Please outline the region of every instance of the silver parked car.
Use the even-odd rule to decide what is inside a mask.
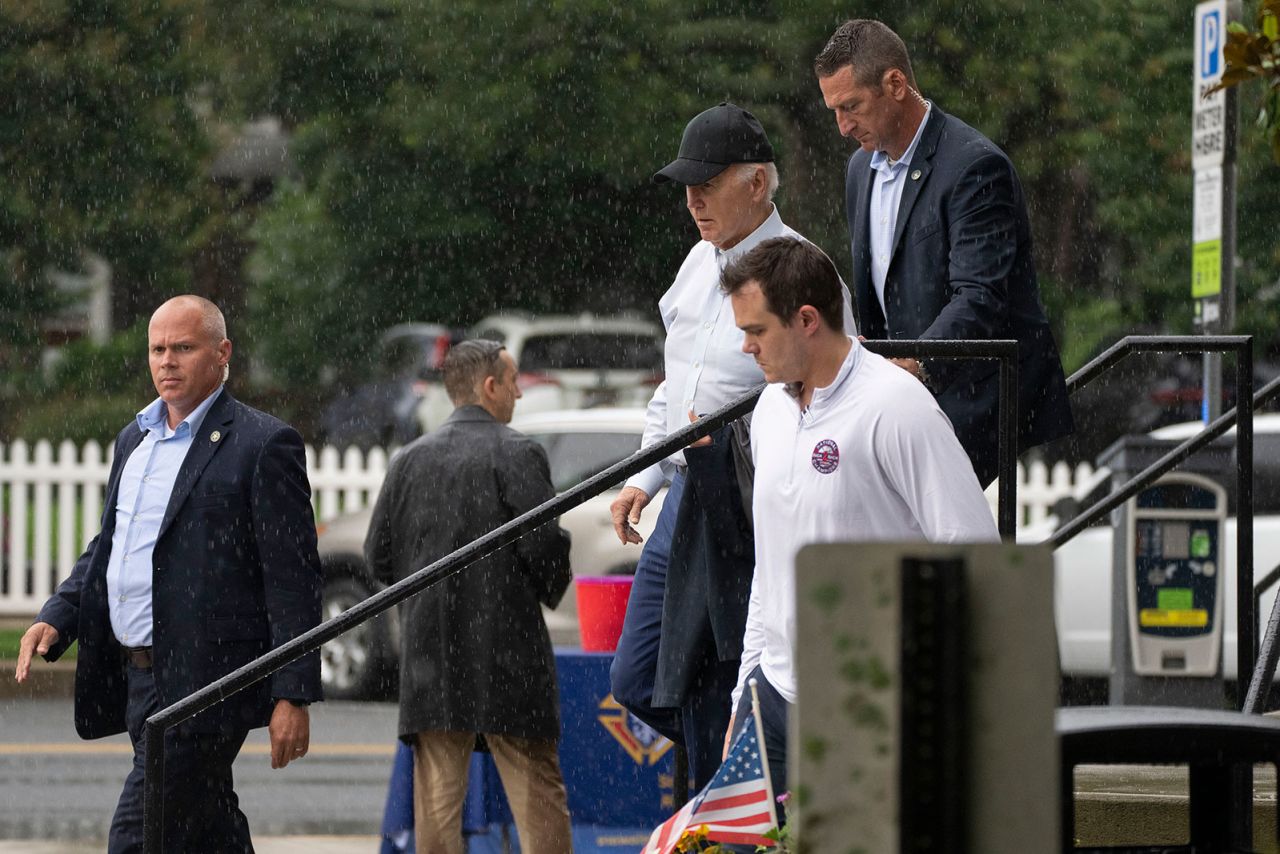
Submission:
[[[644,426],[644,408],[602,408],[590,410],[566,410],[517,417],[510,426],[531,436],[547,450],[553,484],[561,492],[638,451]],[[393,613],[385,614],[346,633],[322,647],[322,671],[326,697],[341,699],[387,695],[394,687],[399,646],[399,627]],[[371,507],[336,518],[320,526],[319,551],[324,572],[323,617],[330,619],[381,589],[370,576],[363,558],[363,545],[372,511]],[[572,536],[570,559],[573,574],[590,576],[633,573],[642,547],[621,544],[613,531],[608,509],[621,483],[563,514],[559,522]],[[554,644],[578,645],[578,630],[575,592],[572,585],[555,611],[543,610]],[[666,489],[647,507],[638,529],[647,537],[654,527]]]

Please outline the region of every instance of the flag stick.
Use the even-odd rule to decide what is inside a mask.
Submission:
[[[753,678],[748,681],[752,697],[752,714],[761,756],[763,775],[765,780],[769,806],[770,815],[774,828],[778,827],[776,804],[766,746],[760,714],[760,707],[757,688],[758,680]]]

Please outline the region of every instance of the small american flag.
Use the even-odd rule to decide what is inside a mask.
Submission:
[[[759,724],[757,719],[754,726],[747,726],[742,729],[716,776],[702,792],[654,831],[641,854],[668,854],[673,851],[686,830],[706,827],[708,839],[728,843],[771,846],[775,843],[763,835],[778,825],[771,786],[767,771],[767,761],[758,732]]]

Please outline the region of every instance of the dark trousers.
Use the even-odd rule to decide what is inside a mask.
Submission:
[[[633,715],[673,742],[684,743],[680,709],[652,707],[652,699],[658,656],[666,578],[673,533],[685,481],[683,475],[677,473],[666,495],[654,530],[643,547],[634,578],[623,627],[610,669],[611,690],[614,698]]]
[[[791,704],[786,701],[769,682],[757,664],[748,678],[748,683],[751,678],[758,680],[757,691],[759,697],[761,724],[763,732],[773,793],[777,797],[787,792],[787,721]],[[752,725],[751,706],[752,698],[750,686],[746,685],[734,713],[734,734],[735,738],[744,726]],[[780,824],[786,821],[780,804],[778,816]]]
[[[246,816],[240,811],[233,787],[232,765],[247,735],[247,730],[227,735],[201,734],[179,736],[175,728],[165,734],[164,814],[165,818],[163,852],[253,853]],[[128,665],[128,687],[127,726],[134,749],[134,764],[125,782],[109,832],[108,854],[132,854],[143,851],[143,808],[145,757],[144,727],[146,718],[161,710],[152,671]]]
[[[696,791],[710,782],[719,767],[724,737],[729,721],[729,699],[737,677],[738,661],[722,662],[716,661],[714,641],[708,641],[707,657],[690,687],[686,703],[681,708],[655,707],[652,702],[657,667],[666,581],[673,534],[685,484],[684,474],[677,474],[668,490],[655,529],[646,542],[639,561],[618,646],[610,670],[612,695],[627,711],[670,740],[685,747],[689,757],[691,781]]]

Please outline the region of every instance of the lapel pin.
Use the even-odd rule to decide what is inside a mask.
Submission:
[[[919,180],[922,174],[921,170],[917,169],[912,172],[911,176],[912,180]]]
[[[221,439],[222,434],[217,429],[210,434],[210,441],[216,443]]]

